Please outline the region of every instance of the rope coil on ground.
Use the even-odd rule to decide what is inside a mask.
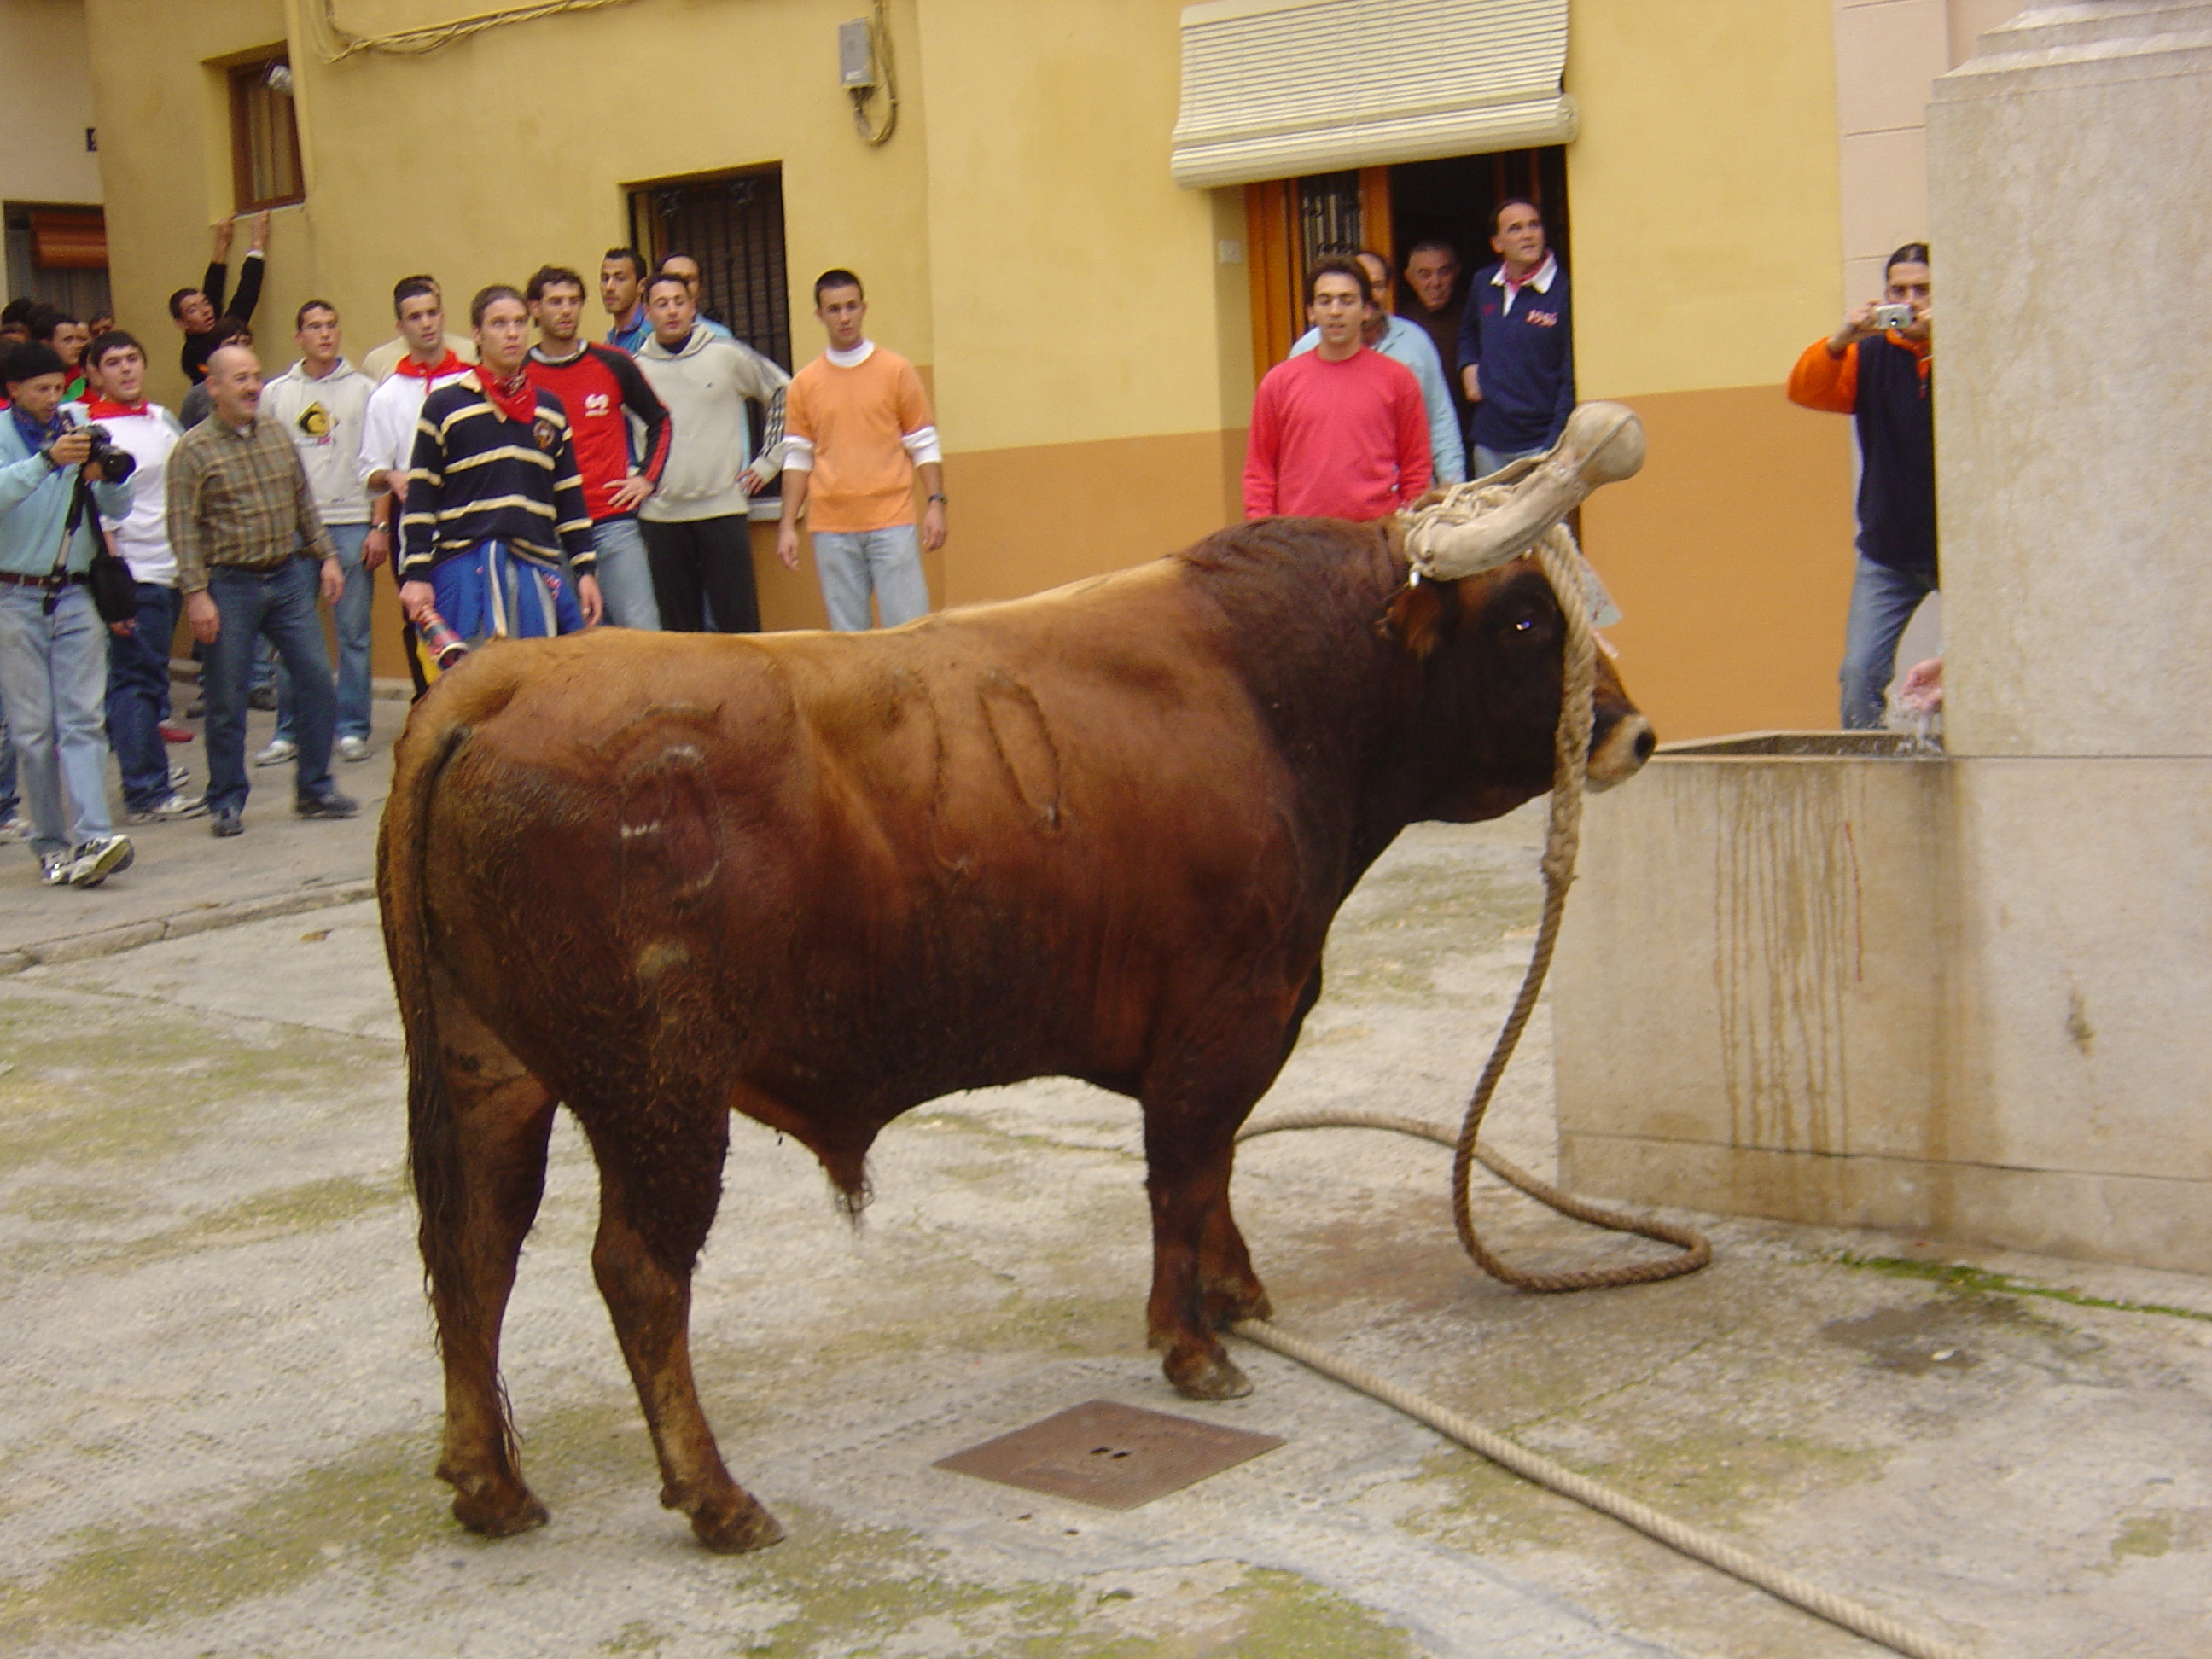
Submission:
[[[1553,953],[1577,858],[1593,715],[1595,651],[1581,556],[1567,527],[1555,524],[1534,547],[1565,621],[1560,720],[1555,732],[1555,772],[1542,869],[1547,897],[1536,940],[1519,992],[1471,1096],[1458,1134],[1418,1119],[1376,1111],[1324,1111],[1287,1115],[1244,1126],[1238,1141],[1297,1128],[1382,1128],[1453,1147],[1452,1201],[1455,1225],[1465,1251],[1486,1273],[1520,1290],[1553,1293],[1655,1282],[1696,1272],[1711,1261],[1711,1242],[1691,1229],[1629,1215],[1573,1197],[1479,1143],[1481,1121],[1538,1000]],[[1925,1634],[1583,1475],[1264,1320],[1245,1319],[1230,1328],[1236,1334],[1391,1406],[1521,1476],[1608,1516],[1669,1547],[1846,1630],[1915,1659],[1975,1659],[1969,1649]],[[1524,1273],[1484,1246],[1472,1222],[1468,1191],[1472,1168],[1475,1164],[1571,1219],[1675,1245],[1677,1255],[1652,1261],[1551,1273]],[[1413,532],[1428,523],[1462,523],[1504,502],[1511,482],[1534,467],[1524,462],[1489,479],[1456,487],[1413,517]]]

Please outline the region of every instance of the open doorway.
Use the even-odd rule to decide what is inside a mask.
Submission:
[[[1491,216],[1500,201],[1525,196],[1543,213],[1548,245],[1571,270],[1565,148],[1551,147],[1435,160],[1256,183],[1246,187],[1255,370],[1260,375],[1286,356],[1291,344],[1306,327],[1302,296],[1304,273],[1317,257],[1369,247],[1385,254],[1402,269],[1404,254],[1424,240],[1449,242],[1458,254],[1462,275],[1455,303],[1463,299],[1467,280],[1498,257],[1490,250]],[[1404,314],[1413,296],[1401,281],[1393,303]]]

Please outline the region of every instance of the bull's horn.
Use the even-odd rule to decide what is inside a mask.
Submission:
[[[1620,404],[1592,401],[1576,407],[1556,444],[1515,484],[1505,501],[1468,518],[1449,511],[1420,518],[1407,536],[1407,553],[1425,576],[1453,580],[1496,567],[1523,553],[1600,486],[1633,476],[1643,465],[1646,444],[1635,412]]]

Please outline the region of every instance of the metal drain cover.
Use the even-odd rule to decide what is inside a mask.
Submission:
[[[1228,1428],[1097,1399],[938,1461],[940,1468],[1114,1510],[1130,1510],[1281,1445],[1280,1437]]]

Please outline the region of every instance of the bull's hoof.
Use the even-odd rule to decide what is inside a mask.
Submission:
[[[437,1474],[457,1489],[451,1509],[456,1519],[469,1530],[488,1537],[507,1537],[531,1530],[547,1524],[550,1512],[520,1480],[502,1475],[458,1475],[442,1466]]]
[[[1245,1396],[1253,1392],[1253,1385],[1246,1375],[1224,1355],[1196,1352],[1185,1357],[1171,1353],[1164,1364],[1164,1370],[1175,1389],[1187,1398],[1203,1401],[1221,1401]]]
[[[786,1535],[777,1519],[748,1494],[739,1491],[728,1500],[705,1504],[691,1513],[691,1524],[696,1535],[705,1547],[717,1553],[736,1554],[762,1549],[778,1542]]]

